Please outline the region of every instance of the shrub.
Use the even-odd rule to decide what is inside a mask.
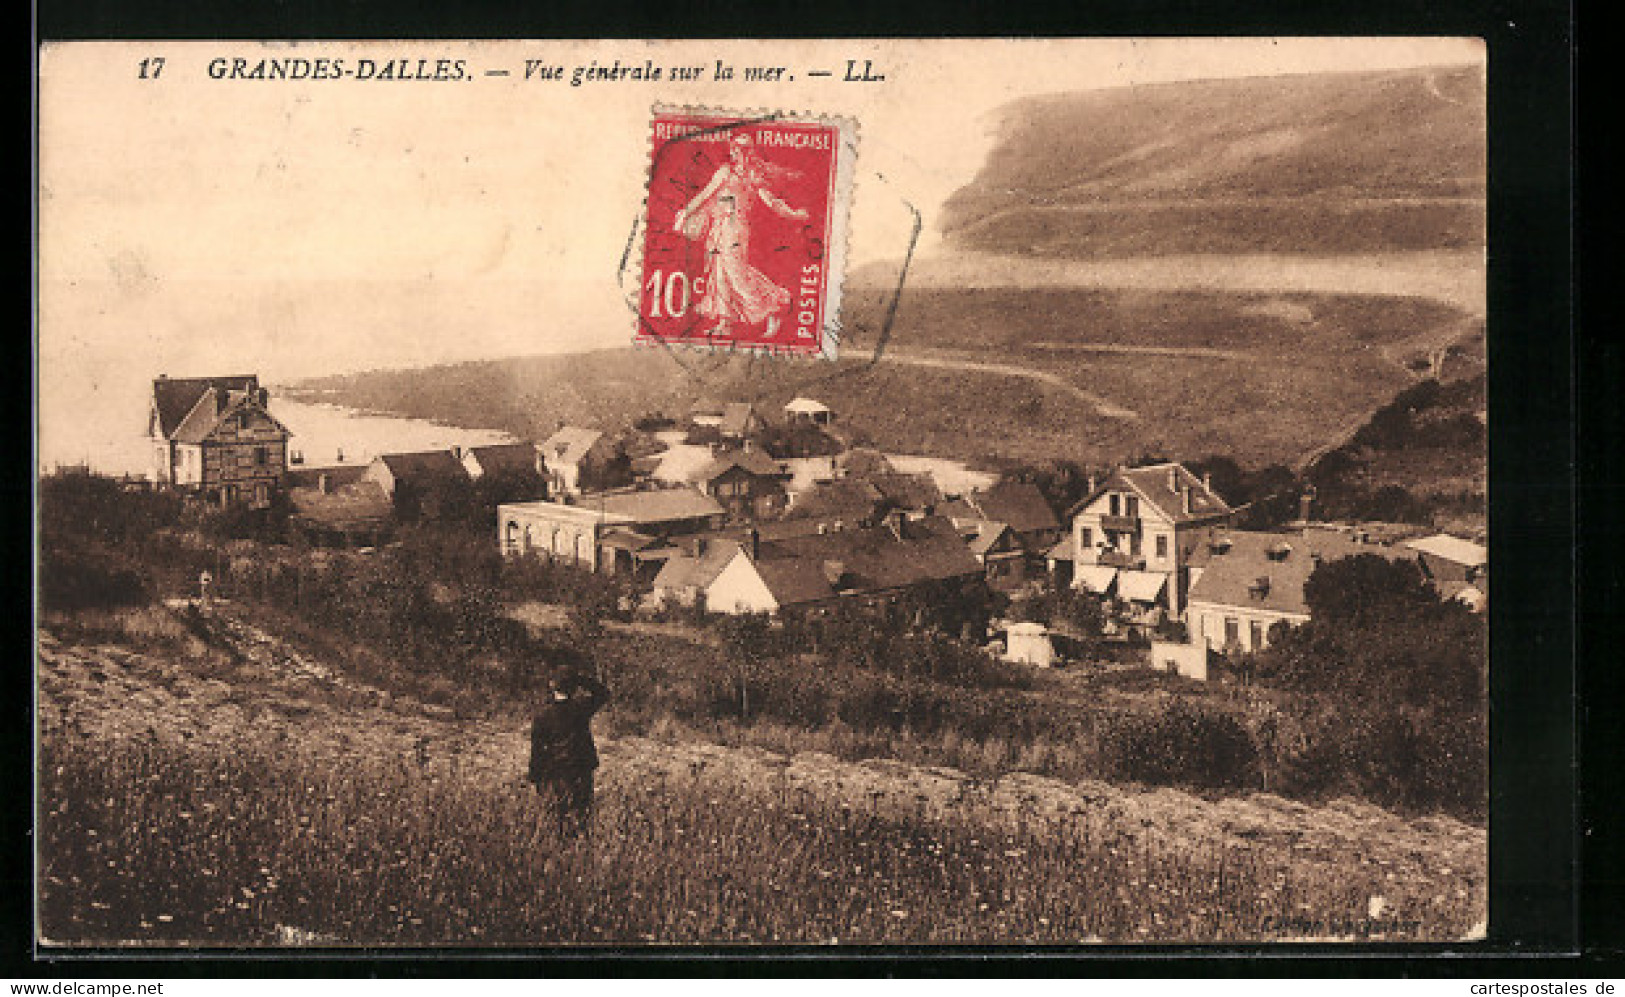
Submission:
[[[41,551],[38,585],[41,608],[48,611],[73,611],[143,605],[151,599],[148,587],[140,573],[124,564],[119,558],[79,547],[54,545]]]
[[[180,518],[182,502],[172,493],[125,489],[118,481],[104,476],[78,473],[59,473],[42,477],[39,482],[39,524],[42,540],[60,540],[72,537],[115,543],[122,543],[144,539]]]
[[[1249,732],[1234,715],[1182,697],[1174,697],[1155,715],[1127,714],[1101,732],[1103,758],[1114,777],[1155,785],[1174,785],[1205,789],[1234,788],[1257,785],[1258,756]]]
[[[1291,796],[1310,799],[1341,795],[1366,799],[1376,804],[1415,813],[1443,811],[1469,819],[1482,819],[1487,809],[1487,742],[1482,711],[1445,711],[1366,700],[1358,701],[1325,697],[1275,726],[1268,739],[1269,788]]]

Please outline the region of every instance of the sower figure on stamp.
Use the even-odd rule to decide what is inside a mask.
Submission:
[[[790,305],[791,293],[776,284],[749,262],[751,231],[749,211],[758,200],[778,215],[790,220],[806,220],[809,212],[786,205],[770,188],[775,182],[796,176],[795,171],[766,162],[756,153],[750,136],[742,133],[734,136],[729,145],[730,161],[718,168],[706,186],[674,218],[672,227],[689,238],[704,240],[706,256],[703,291],[696,307],[699,315],[716,320],[715,335],[727,335],[733,324],[754,325],[766,321],[765,339],[777,335],[783,311]]]
[[[534,784],[561,837],[575,838],[590,828],[594,777],[599,761],[591,729],[591,717],[603,705],[608,693],[604,686],[584,668],[572,668],[551,674],[533,719],[528,780]]]

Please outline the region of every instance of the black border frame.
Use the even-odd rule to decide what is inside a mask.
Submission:
[[[544,9],[475,1],[453,11],[427,0],[368,5],[360,0],[288,0],[233,5],[197,0],[39,0],[30,60],[42,41],[91,39],[821,37],[908,36],[1467,35],[1485,38],[1489,53],[1490,165],[1489,285],[1492,622],[1491,933],[1487,943],[1407,946],[1311,946],[1006,948],[546,950],[531,954],[362,951],[291,956],[210,952],[167,955],[34,953],[32,946],[32,767],[14,764],[32,752],[32,670],[14,669],[10,724],[1,725],[12,760],[0,822],[7,846],[3,898],[7,973],[21,976],[278,976],[679,975],[747,976],[1200,975],[1223,977],[1568,975],[1599,971],[1619,957],[1618,943],[1582,930],[1580,848],[1610,796],[1593,785],[1587,825],[1580,820],[1578,737],[1608,745],[1610,727],[1580,725],[1577,695],[1581,640],[1575,601],[1577,474],[1617,480],[1618,461],[1606,447],[1581,454],[1576,434],[1578,389],[1592,369],[1582,369],[1574,319],[1574,13],[1563,0],[1370,0],[1355,7],[1277,0],[1199,4],[1192,0],[1097,0],[1089,5],[945,7],[921,0],[867,8],[855,0],[738,2],[690,11],[639,0],[570,0]],[[1618,569],[1592,558],[1587,566],[1604,608],[1617,608]],[[18,544],[8,583],[31,597],[30,536]],[[1607,929],[1610,897],[1587,895],[1586,926]],[[3,491],[9,503],[31,497],[33,461]],[[1604,497],[1589,521],[1618,533],[1618,517]],[[1587,363],[1618,363],[1617,351],[1587,343]],[[16,648],[32,657],[32,628],[20,620]],[[1600,419],[1617,423],[1620,401],[1615,393]],[[1618,384],[1601,373],[1604,392]],[[21,410],[21,391],[6,395]]]

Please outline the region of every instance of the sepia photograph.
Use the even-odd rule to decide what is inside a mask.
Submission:
[[[1481,942],[1490,931],[1487,61],[1482,39],[1444,37],[48,42],[38,63],[34,940],[42,952],[662,949],[698,946],[1174,946]]]

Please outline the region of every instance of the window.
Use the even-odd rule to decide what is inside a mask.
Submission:
[[[1159,534],[1155,537],[1156,543],[1156,557],[1165,559],[1168,555],[1168,536]]]
[[[1079,533],[1079,544],[1080,552],[1092,548],[1093,544],[1092,529],[1087,527],[1081,527]]]
[[[1234,617],[1225,617],[1225,641],[1226,645],[1234,645],[1239,643],[1239,620]]]
[[[1251,648],[1255,650],[1262,648],[1264,641],[1264,630],[1262,622],[1257,620],[1252,620],[1249,625],[1250,629]]]
[[[1137,532],[1130,535],[1130,551],[1132,556],[1139,556],[1142,552],[1142,536]]]
[[[1109,498],[1110,515],[1117,516],[1121,514],[1121,496],[1116,493],[1112,493]]]
[[[1138,500],[1136,496],[1125,496],[1124,509],[1124,515],[1130,518],[1138,518]]]
[[[255,463],[257,467],[263,468],[267,466],[269,462],[269,448],[265,446],[259,446],[255,448]]]

